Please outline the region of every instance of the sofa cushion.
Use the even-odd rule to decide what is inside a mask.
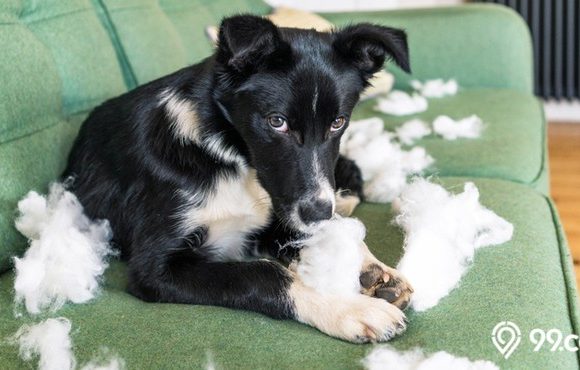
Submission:
[[[378,116],[384,119],[386,127],[391,129],[410,119],[417,117],[430,123],[439,115],[448,115],[455,119],[462,118],[475,114],[482,118],[485,124],[485,128],[480,138],[474,139],[460,139],[451,141],[432,135],[418,141],[417,145],[423,145],[436,161],[429,171],[444,176],[464,176],[498,178],[531,185],[547,194],[545,152],[545,127],[541,103],[533,96],[512,90],[498,89],[461,89],[457,95],[438,99],[429,99],[429,107],[427,111],[417,115],[398,117],[375,112],[376,100],[361,102],[355,110],[353,118],[357,119]]]
[[[63,171],[71,147],[86,114],[79,114],[70,117],[66,120],[55,118],[48,121],[52,124],[48,127],[11,141],[0,144],[0,273],[6,270],[12,266],[11,257],[19,254],[26,248],[26,239],[17,232],[14,226],[15,212],[17,203],[28,191],[33,190],[45,193],[50,182],[55,180]]]
[[[461,86],[472,87],[507,88],[531,94],[533,86],[533,71],[532,44],[529,28],[520,15],[508,7],[495,4],[472,4],[460,6],[438,7],[429,8],[347,13],[330,13],[321,15],[336,25],[344,25],[357,22],[368,22],[402,28],[407,32],[411,59],[412,76],[392,65],[396,83],[399,87],[408,85],[409,79],[457,78]]]
[[[533,328],[558,329],[565,335],[578,332],[577,301],[569,256],[554,209],[548,199],[528,187],[501,180],[476,179],[476,183],[481,192],[482,203],[516,225],[513,240],[503,245],[485,248],[477,252],[474,265],[468,270],[459,287],[432,309],[422,313],[409,313],[410,323],[407,332],[389,343],[401,350],[419,346],[428,351],[446,350],[456,355],[493,361],[502,368],[519,369],[570,369],[578,367],[578,354],[569,352],[551,352],[547,345],[535,353],[527,335]],[[64,307],[58,314],[72,319],[75,351],[81,363],[93,356],[101,346],[107,346],[125,359],[129,368],[201,368],[209,352],[220,369],[246,368],[259,369],[285,368],[292,369],[350,369],[359,367],[359,361],[373,345],[355,345],[331,338],[310,327],[291,321],[277,321],[258,314],[215,307],[144,303],[123,292],[126,284],[125,268],[122,263],[114,263],[107,273],[104,292],[91,304]],[[391,222],[392,214],[387,205],[363,204],[356,213],[368,227],[368,243],[378,257],[393,265],[401,254],[402,234]],[[493,327],[505,319],[516,323],[522,331],[522,342],[509,359],[505,361],[494,347],[490,338]],[[20,320],[14,318],[13,307],[12,274],[5,274],[0,280],[0,336],[4,337],[16,331],[28,318]],[[16,368],[22,366],[14,347],[0,346],[0,354],[5,368]],[[466,178],[441,179],[447,188],[459,190]]]
[[[499,89],[465,90],[455,97],[431,101],[430,109],[419,117],[431,119],[440,114],[446,114],[458,118],[476,113],[488,123],[483,139],[452,142],[429,138],[423,143],[437,160],[435,172],[445,176],[497,177],[531,185],[547,193],[543,112],[539,101],[530,94],[516,91],[528,89],[517,85],[514,79],[513,90]],[[190,63],[197,61],[211,53],[211,45],[203,34],[205,26],[217,23],[222,16],[242,10],[263,13],[268,8],[258,1],[242,2],[204,2],[194,5],[178,0],[102,0],[103,5],[110,16],[121,48],[129,63],[136,84],[141,84],[174,71]],[[527,35],[522,35],[521,23],[513,14],[502,11],[495,7],[475,6],[465,10],[449,9],[444,11],[466,31],[476,34],[483,32],[482,15],[494,14],[494,21],[504,29],[508,28],[518,39],[522,39],[520,47],[525,50],[528,40]],[[414,12],[404,12],[381,13],[381,23],[392,23],[409,29],[411,48],[442,42],[432,39],[424,40],[423,29]],[[370,109],[376,103],[369,101],[360,105],[355,114],[355,119],[377,114]],[[356,20],[364,20],[355,14],[324,15],[340,25],[350,17]],[[441,17],[440,11],[421,11],[421,15],[434,22]],[[421,55],[412,56],[421,66],[431,59]],[[468,25],[465,21],[457,21],[460,16],[480,22]],[[394,125],[406,119],[388,118],[388,125]],[[400,75],[399,85],[404,84],[407,78]],[[469,85],[474,82],[466,78],[459,78]],[[480,72],[497,74],[499,69]],[[467,75],[466,71],[457,71],[460,76]],[[428,64],[428,70],[435,70],[434,65]],[[379,21],[375,15],[367,20]],[[132,22],[137,17],[141,22]],[[495,43],[495,47],[504,47]]]
[[[270,8],[259,0],[207,0],[197,1],[169,0],[99,0],[98,2],[111,21],[111,31],[116,39],[118,47],[129,63],[131,78],[136,86],[168,74],[211,55],[212,47],[204,33],[206,27],[218,23],[223,16],[244,12],[263,14]]]
[[[12,0],[0,6],[0,19],[4,20],[0,25],[0,41],[3,52],[0,69],[9,69],[0,73],[1,79],[7,82],[0,84],[0,91],[16,96],[21,92],[33,93],[27,99],[12,107],[13,110],[25,114],[20,121],[6,121],[0,116],[0,123],[16,126],[25,126],[34,121],[26,119],[26,111],[31,110],[37,112],[46,106],[50,106],[49,111],[60,111],[61,106],[53,100],[62,98],[64,113],[70,113],[88,109],[108,98],[126,91],[115,51],[110,42],[109,36],[100,21],[90,0],[74,0],[65,2],[57,0],[33,1],[22,1]],[[46,91],[48,96],[39,96],[38,91]],[[40,83],[46,79],[47,87]],[[55,84],[58,88],[52,88]]]
[[[13,229],[13,217],[17,200],[31,189],[42,189],[51,181],[59,176],[79,122],[67,118],[79,112],[86,112],[104,100],[123,93],[126,89],[115,51],[110,41],[109,35],[101,23],[91,0],[50,0],[36,1],[11,0],[0,2],[0,115],[0,273],[9,266],[8,256],[20,251],[24,245]]]

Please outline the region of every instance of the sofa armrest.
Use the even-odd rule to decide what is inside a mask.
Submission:
[[[347,13],[331,13],[321,15],[338,26],[358,22],[368,22],[402,28],[407,31],[410,50],[412,76],[407,75],[393,65],[389,65],[389,69],[394,73],[399,87],[407,87],[410,79],[456,78],[462,87],[476,87],[507,88],[529,93],[533,91],[533,66],[531,38],[528,27],[517,13],[506,7],[490,4],[470,4],[462,6],[422,9],[411,9],[375,12]]]

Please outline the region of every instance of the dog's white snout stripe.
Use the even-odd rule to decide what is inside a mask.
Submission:
[[[329,180],[325,177],[321,170],[321,168],[318,156],[316,152],[314,152],[313,159],[313,163],[314,175],[316,183],[316,194],[318,199],[324,201],[330,202],[332,205],[332,213],[334,213],[336,204],[335,195],[334,190],[330,184]]]

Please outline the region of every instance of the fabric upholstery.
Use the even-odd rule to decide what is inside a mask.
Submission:
[[[459,287],[432,309],[419,314],[409,313],[409,327],[406,333],[391,342],[396,348],[405,349],[419,346],[428,351],[444,350],[457,355],[490,360],[507,369],[573,369],[578,367],[577,353],[567,352],[550,352],[547,347],[536,353],[526,337],[532,328],[557,328],[567,335],[577,331],[576,295],[570,270],[567,247],[561,238],[558,221],[548,199],[528,187],[501,180],[476,179],[476,184],[481,192],[481,202],[515,225],[514,239],[503,245],[482,249],[476,253],[475,262],[462,280]],[[129,369],[160,368],[200,368],[206,363],[206,353],[211,353],[218,367],[224,369],[351,369],[360,367],[358,362],[373,346],[352,344],[331,338],[312,328],[290,321],[276,321],[258,314],[215,307],[143,303],[124,292],[126,281],[124,264],[116,262],[107,274],[104,293],[89,304],[65,307],[58,313],[71,319],[76,353],[81,362],[86,361],[102,346],[107,346],[125,359]],[[368,244],[378,257],[388,263],[395,264],[401,254],[403,237],[399,229],[391,223],[393,215],[387,205],[364,204],[356,212],[368,228]],[[507,361],[503,359],[490,340],[491,331],[498,322],[507,320],[517,323],[522,332],[522,344]],[[8,336],[27,320],[14,320],[12,304],[12,274],[5,274],[0,280],[0,337]],[[14,347],[0,346],[0,354],[5,368],[17,368],[22,366]],[[442,184],[454,191],[461,191],[465,178],[446,178]]]
[[[24,248],[23,240],[17,236],[12,225],[16,201],[31,189],[43,189],[47,183],[59,175],[80,121],[69,119],[72,115],[85,112],[106,99],[123,93],[126,89],[118,59],[107,32],[101,23],[90,0],[72,0],[68,1],[52,0],[34,1],[11,0],[0,2],[0,118],[0,273],[10,266],[8,256]]]
[[[539,103],[531,95],[531,51],[527,29],[515,13],[496,6],[473,5],[459,8],[347,14],[327,14],[323,16],[335,24],[367,21],[403,27],[409,31],[414,78],[457,78],[462,88],[457,96],[431,101],[430,110],[418,116],[429,120],[442,113],[456,118],[475,113],[489,123],[481,139],[449,142],[429,137],[420,142],[436,159],[435,172],[447,187],[458,191],[465,178],[446,178],[450,175],[474,177],[482,192],[482,203],[515,224],[515,238],[505,245],[481,250],[458,289],[431,310],[421,314],[411,314],[408,332],[391,343],[398,348],[423,347],[426,351],[445,350],[458,355],[492,360],[503,368],[524,369],[538,368],[561,369],[578,368],[578,353],[541,351],[535,353],[525,337],[531,328],[560,329],[565,335],[578,332],[578,303],[567,246],[554,207],[545,195],[547,178],[544,119]],[[15,204],[29,190],[45,191],[47,184],[61,173],[70,145],[89,110],[109,98],[208,56],[212,49],[203,32],[206,25],[216,24],[222,16],[242,12],[267,13],[270,7],[257,0],[6,0],[0,2],[0,217],[0,273],[11,267],[10,257],[23,251],[27,243],[13,228]],[[296,322],[272,320],[257,314],[214,307],[142,303],[125,293],[125,265],[117,261],[107,273],[103,294],[90,304],[66,307],[58,313],[73,320],[75,351],[82,364],[106,345],[126,360],[129,368],[200,368],[210,352],[219,368],[297,368],[355,369],[371,347],[338,341]],[[369,245],[383,261],[394,264],[401,253],[402,233],[390,223],[392,215],[387,205],[363,204],[355,213],[367,224]],[[490,333],[495,323],[508,319],[519,325],[525,338],[509,360],[503,360],[490,342]],[[13,273],[0,275],[0,338],[4,338],[32,318],[15,319],[13,315]],[[0,345],[0,368],[29,368],[18,358],[15,347]],[[354,118],[373,116],[371,100],[358,106]],[[407,88],[408,77],[395,69],[399,88]],[[384,116],[388,128],[408,119]]]
[[[211,54],[212,46],[203,33],[207,26],[218,24],[223,16],[236,14],[242,12],[251,12],[255,14],[264,14],[271,8],[257,0],[212,0],[194,1],[172,0],[98,0],[109,15],[115,32],[127,58],[135,83],[139,85],[173,72],[185,66],[201,60]]]
[[[508,88],[527,93],[532,93],[532,78],[533,72],[531,38],[526,24],[517,13],[507,7],[488,4],[471,4],[460,7],[441,7],[429,9],[411,9],[382,12],[369,12],[322,14],[325,18],[337,25],[359,22],[368,22],[403,28],[407,31],[411,58],[412,77],[395,67],[390,68],[395,72],[396,85],[407,87],[410,77],[421,80],[437,78],[456,78],[462,87],[472,87]]]

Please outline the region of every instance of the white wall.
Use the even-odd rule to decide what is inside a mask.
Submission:
[[[313,11],[326,12],[354,11],[373,10],[379,10],[399,8],[420,7],[426,7],[450,5],[454,5],[464,2],[461,0],[266,0],[266,2],[273,6],[284,6]]]

